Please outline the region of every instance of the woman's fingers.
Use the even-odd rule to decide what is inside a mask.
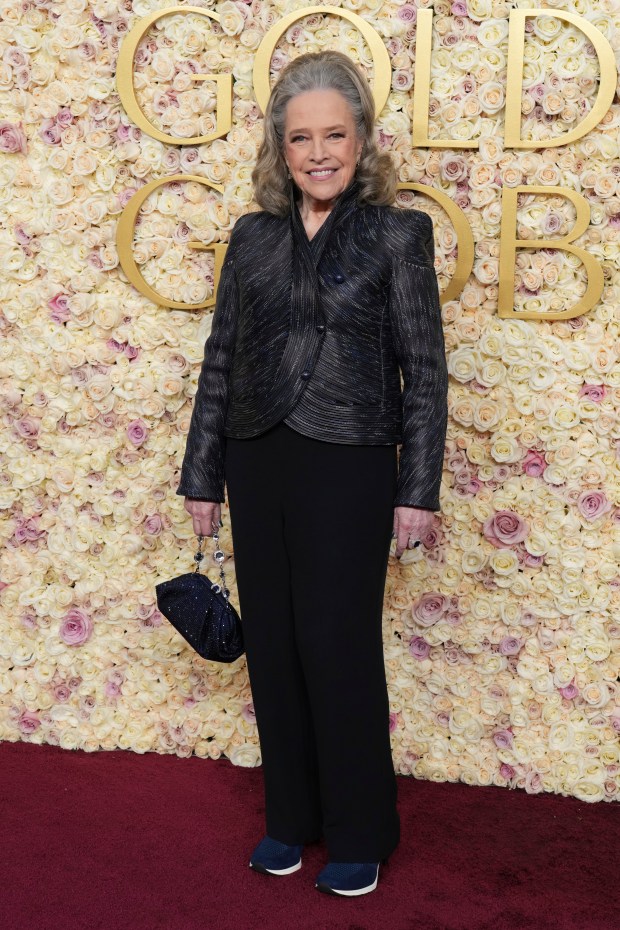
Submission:
[[[219,529],[221,518],[221,504],[217,502],[208,502],[190,498],[185,498],[185,509],[191,514],[194,533],[205,537],[214,535],[215,529]]]
[[[400,521],[399,524],[396,535],[396,543],[395,554],[396,558],[400,558],[402,554],[408,547],[408,543],[410,536],[414,535],[416,539],[419,538],[416,534],[415,530],[413,527],[409,529]]]
[[[426,510],[409,507],[396,507],[394,511],[393,535],[396,539],[395,556],[400,559],[403,553],[409,546],[409,540],[421,540],[432,524],[433,513]]]

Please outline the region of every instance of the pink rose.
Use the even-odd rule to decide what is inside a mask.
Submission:
[[[52,146],[59,145],[62,140],[62,127],[60,126],[52,119],[47,118],[42,121],[38,131],[39,136],[45,144]]]
[[[125,123],[121,123],[117,128],[116,133],[117,140],[120,142],[126,142],[130,140],[131,136],[131,127]]]
[[[60,128],[65,128],[70,125],[74,122],[74,117],[71,111],[68,107],[61,107],[58,111],[55,117],[56,122],[62,127]]]
[[[539,621],[537,616],[530,610],[524,610],[521,615],[521,626],[532,627],[537,625]]]
[[[543,787],[541,775],[536,772],[530,771],[526,774],[524,786],[526,793],[539,793],[543,791]]]
[[[417,602],[413,604],[411,609],[413,620],[420,625],[427,627],[431,626],[440,620],[448,608],[449,602],[446,595],[436,592],[427,592],[422,595]]]
[[[422,536],[421,541],[422,545],[427,549],[437,548],[444,541],[444,535],[439,524],[438,520],[436,525],[432,525],[430,529]]]
[[[116,698],[121,694],[121,690],[118,684],[112,681],[109,681],[105,683],[104,692],[107,697]]]
[[[547,463],[543,455],[533,450],[529,450],[522,463],[523,470],[526,475],[533,477],[538,477],[542,475],[547,465]]]
[[[129,422],[127,429],[127,435],[130,441],[136,446],[138,446],[145,442],[148,436],[148,429],[146,423],[140,419]]]
[[[81,608],[73,607],[65,615],[61,624],[59,632],[60,638],[68,645],[81,645],[89,639],[92,633],[93,625],[89,616]]]
[[[286,34],[286,41],[291,44],[299,44],[300,40],[303,40],[304,36],[304,30],[302,26],[298,23],[289,28]]]
[[[71,690],[67,684],[63,682],[55,686],[52,690],[53,695],[58,702],[64,702],[70,699],[71,694]]]
[[[620,732],[620,714],[611,717],[611,723],[613,728],[618,732]]]
[[[23,247],[27,247],[32,240],[32,236],[22,226],[18,224],[14,229],[14,236],[16,241],[19,245]]]
[[[427,658],[430,652],[430,646],[421,636],[417,636],[412,638],[409,644],[409,653],[415,658],[421,661]]]
[[[499,652],[503,655],[516,655],[520,652],[522,645],[521,641],[517,638],[508,635],[508,636],[503,637],[499,645]]]
[[[583,517],[590,521],[594,521],[609,511],[612,505],[603,491],[597,490],[586,490],[579,495],[577,502],[578,509]]]
[[[455,486],[458,485],[467,486],[473,476],[468,468],[463,468],[455,472],[454,479]]]
[[[400,714],[397,712],[390,712],[389,717],[389,732],[391,733],[395,731],[398,725],[400,718]]]
[[[511,730],[507,729],[497,730],[493,735],[493,740],[496,746],[501,749],[512,748],[513,744],[513,735]]]
[[[121,207],[124,208],[130,200],[132,196],[136,193],[137,188],[129,187],[126,188],[117,195],[117,199]]]
[[[41,724],[39,717],[34,713],[29,711],[25,711],[17,718],[17,724],[18,728],[23,735],[28,735],[34,732]]]
[[[25,416],[15,422],[15,427],[18,435],[26,439],[35,437],[38,435],[40,428],[40,420],[30,416]]]
[[[164,621],[164,617],[159,611],[155,610],[153,612],[149,617],[142,621],[145,627],[149,628],[156,628],[161,626]]]
[[[464,453],[460,450],[456,450],[450,453],[446,461],[448,469],[455,472],[468,465],[468,461]]]
[[[461,660],[462,653],[459,647],[453,645],[444,649],[444,658],[448,666],[454,666],[459,664]]]
[[[17,541],[21,544],[26,541],[34,541],[45,535],[46,531],[39,528],[38,525],[38,515],[28,518],[18,525],[14,535]]]
[[[488,541],[497,548],[508,548],[524,540],[528,536],[529,526],[521,516],[509,510],[501,510],[487,518],[483,526],[483,534]]]
[[[563,222],[563,217],[555,211],[549,209],[542,218],[541,230],[546,238],[554,238],[556,233],[560,232]]]
[[[397,12],[397,16],[401,21],[409,23],[415,23],[417,18],[417,12],[416,8],[408,4],[405,4],[399,8]]]
[[[245,720],[251,723],[255,723],[255,719],[256,721],[254,706],[253,702],[250,702],[242,706],[241,713]]]
[[[112,411],[100,414],[97,419],[105,428],[110,429],[116,426],[117,419],[117,415]]]
[[[6,120],[0,120],[0,152],[7,154],[23,153],[27,153],[27,143],[26,136],[23,130],[21,122],[18,124],[13,124]]]
[[[605,385],[599,385],[584,383],[580,389],[579,396],[585,396],[594,402],[599,403],[607,396],[607,390]]]
[[[500,775],[504,778],[508,780],[512,779],[515,775],[515,769],[511,766],[506,763],[502,763],[500,767]]]
[[[24,628],[29,630],[33,630],[37,629],[37,616],[28,612],[23,612],[20,617],[20,621]],[[9,586],[5,583],[0,581],[0,593],[5,587]]]
[[[163,526],[162,520],[160,514],[154,514],[146,517],[144,521],[144,531],[150,535],[157,536],[162,532]]]
[[[457,155],[445,154],[441,161],[441,176],[447,181],[461,181],[467,177],[467,163],[463,155]]]
[[[564,687],[559,689],[560,692],[565,699],[570,700],[574,699],[579,693],[579,689],[575,686],[574,681],[568,685]]]
[[[51,318],[54,322],[62,324],[71,318],[71,311],[68,304],[69,300],[68,294],[59,293],[48,301],[48,305],[52,311],[50,315]]]

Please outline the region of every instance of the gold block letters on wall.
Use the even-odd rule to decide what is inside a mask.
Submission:
[[[614,53],[607,39],[596,27],[578,14],[550,9],[511,9],[508,30],[508,52],[504,142],[505,148],[528,149],[563,146],[585,136],[603,119],[613,100],[617,76]],[[527,185],[502,190],[498,316],[526,319],[556,319],[576,317],[587,313],[601,297],[604,279],[600,264],[587,251],[572,244],[588,227],[591,209],[583,195],[564,187]],[[591,42],[600,66],[600,85],[592,108],[578,125],[552,139],[521,140],[521,102],[526,19],[544,15],[552,16],[578,27]],[[579,258],[587,270],[588,283],[585,292],[576,304],[556,312],[519,311],[514,309],[514,263],[517,249],[563,248]],[[117,68],[117,90],[128,116],[143,131],[159,141],[172,145],[204,144],[226,135],[232,127],[232,74],[195,74],[193,80],[214,81],[217,88],[216,129],[207,135],[188,138],[172,137],[153,125],[138,103],[133,78],[135,54],[141,41],[153,23],[165,15],[194,13],[218,23],[218,14],[196,6],[171,6],[141,18],[127,35],[119,52]],[[285,15],[267,31],[254,55],[253,78],[255,98],[264,113],[270,92],[269,65],[278,41],[294,22],[312,14],[328,14],[344,18],[358,28],[370,50],[373,63],[373,92],[377,117],[387,102],[392,78],[390,59],[382,37],[368,22],[350,10],[316,4]],[[156,188],[173,180],[197,181],[221,192],[221,187],[197,176],[175,175],[149,183],[129,200],[118,223],[117,242],[120,263],[133,287],[157,304],[177,309],[195,310],[213,306],[226,245],[218,242],[208,246],[198,242],[189,243],[192,248],[213,250],[215,258],[213,297],[195,306],[160,296],[143,278],[132,255],[133,232],[138,212],[146,197]],[[417,15],[415,79],[413,89],[412,148],[477,148],[479,139],[429,139],[429,112],[433,10],[420,8]],[[566,237],[553,239],[522,240],[515,237],[518,194],[559,195],[571,200],[577,212],[576,224]],[[457,299],[472,270],[474,258],[474,238],[465,214],[447,195],[426,185],[402,182],[399,187],[427,195],[443,207],[457,234],[458,258],[455,274],[441,296],[442,302]]]

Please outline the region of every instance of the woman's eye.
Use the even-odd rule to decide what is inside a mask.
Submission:
[[[306,137],[299,135],[297,135],[291,138],[291,142],[294,143],[299,141],[301,142],[306,141]],[[334,132],[329,134],[329,138],[343,138],[345,133],[340,132]]]

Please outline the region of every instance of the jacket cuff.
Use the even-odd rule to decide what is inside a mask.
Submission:
[[[218,503],[225,503],[225,498],[214,493],[199,489],[192,490],[191,488],[185,488],[181,483],[176,490],[177,495],[204,501]]]
[[[410,507],[418,509],[427,510],[433,512],[440,511],[440,505],[432,506],[428,506],[420,504],[413,502],[405,501],[401,501],[397,499],[394,503],[394,507],[401,506],[406,507]]]

